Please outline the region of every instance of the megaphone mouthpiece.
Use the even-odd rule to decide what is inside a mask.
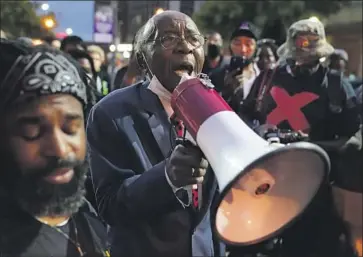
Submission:
[[[243,176],[239,182],[239,183],[240,184],[235,186],[240,189],[247,192],[253,197],[261,197],[265,194],[272,188],[275,183],[275,179],[266,170],[262,169],[256,168],[244,176]]]

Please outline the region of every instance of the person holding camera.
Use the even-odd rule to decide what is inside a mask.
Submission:
[[[233,99],[245,99],[249,93],[253,82],[260,72],[260,71],[255,62],[255,58],[257,50],[258,30],[251,22],[243,22],[238,28],[234,30],[231,36],[230,50],[232,57],[229,65],[216,70],[210,74],[210,79],[215,86],[217,91],[221,93],[223,97],[231,106],[235,111],[239,103],[235,103]],[[237,95],[239,97],[232,97]]]

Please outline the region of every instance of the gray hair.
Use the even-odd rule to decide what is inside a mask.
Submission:
[[[147,44],[151,37],[155,34],[156,30],[156,25],[154,20],[152,16],[146,23],[146,24],[141,27],[138,31],[135,36],[135,40],[134,45],[135,54],[142,53],[144,53],[146,49]]]

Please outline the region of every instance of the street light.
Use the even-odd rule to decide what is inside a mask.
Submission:
[[[110,52],[115,52],[116,51],[116,47],[113,43],[112,46],[111,44],[109,48]]]
[[[73,33],[73,32],[72,28],[67,28],[65,31],[67,35],[72,35]]]
[[[43,27],[48,30],[52,30],[53,29],[57,26],[57,22],[54,16],[55,15],[46,15],[41,17],[41,21],[42,27]]]
[[[33,45],[36,45],[34,46],[39,45],[43,44],[43,41],[39,39],[33,39],[32,41]]]
[[[41,8],[43,11],[47,11],[49,8],[49,4],[45,3],[44,2],[41,6]]]
[[[47,18],[44,20],[44,24],[47,29],[51,29],[55,27],[55,21],[51,18]]]
[[[127,59],[129,59],[131,55],[130,52],[126,51],[124,52],[123,53],[123,57]]]

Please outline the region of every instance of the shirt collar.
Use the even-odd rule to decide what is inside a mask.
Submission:
[[[172,94],[163,86],[157,78],[156,76],[153,76],[148,87],[148,89],[152,91],[155,94],[162,100],[170,103]]]
[[[158,77],[154,76],[153,77],[150,82],[148,88],[151,91],[156,95],[157,95],[163,107],[169,118],[172,116],[173,112],[171,105],[171,98],[172,94],[166,89],[164,87],[157,78]]]
[[[171,117],[174,112],[171,106],[171,101],[172,95],[160,82],[155,75],[154,75],[149,84],[148,89],[152,91],[153,93],[157,95],[166,112],[167,113],[169,118]],[[183,75],[179,83],[181,83],[187,80],[192,78],[192,76],[187,75]]]

